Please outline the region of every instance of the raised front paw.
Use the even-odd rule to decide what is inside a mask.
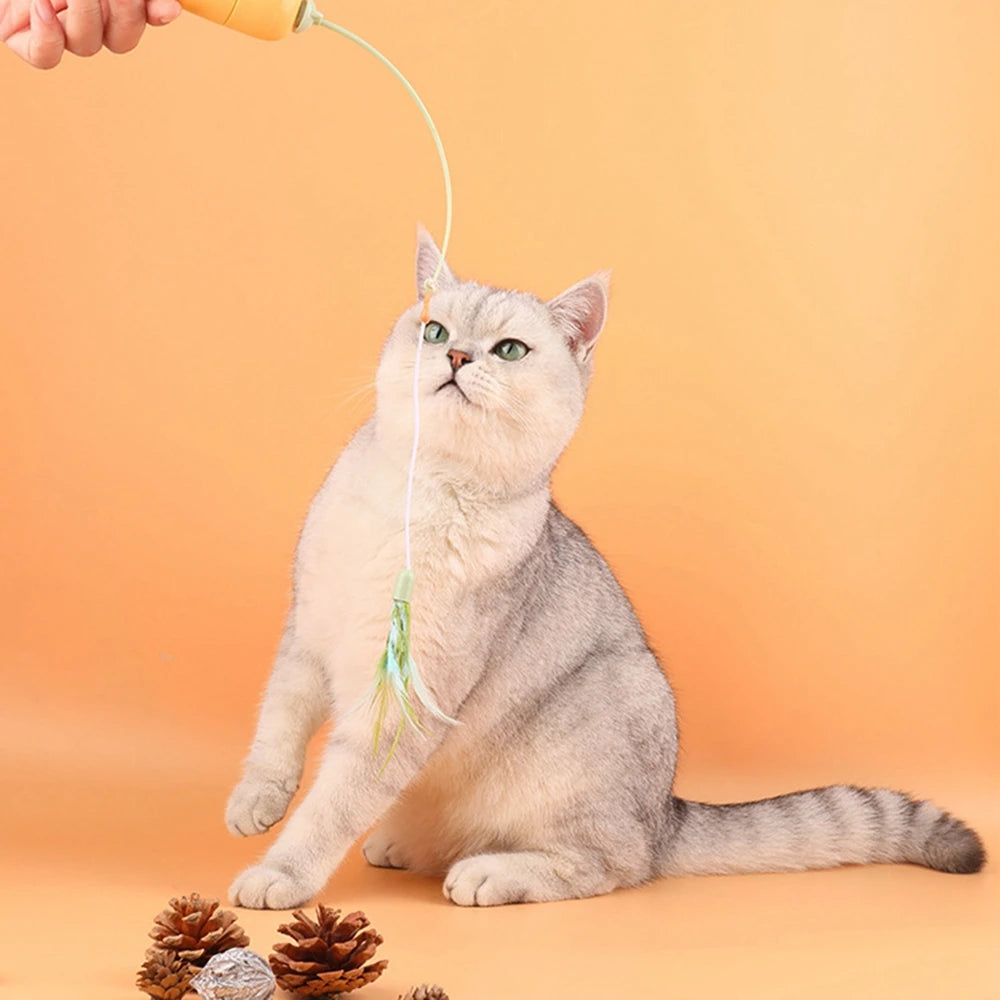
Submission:
[[[265,832],[285,815],[289,803],[297,790],[297,781],[263,776],[255,773],[248,773],[239,783],[231,794],[226,811],[226,826],[235,835],[248,836]]]
[[[250,867],[237,876],[229,891],[230,900],[234,905],[257,909],[273,909],[282,910],[295,908],[304,905],[318,893],[322,886],[314,880],[270,864],[266,862]]]

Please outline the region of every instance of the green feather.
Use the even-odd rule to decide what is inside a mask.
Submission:
[[[373,755],[377,757],[383,729],[391,704],[396,703],[400,712],[400,718],[390,749],[379,773],[380,776],[396,751],[407,723],[425,737],[426,732],[418,716],[413,698],[438,719],[453,724],[458,724],[443,712],[424,683],[411,653],[411,636],[412,616],[410,600],[412,596],[414,579],[412,571],[404,570],[398,575],[393,594],[393,602],[386,648],[378,662],[370,700],[374,712]]]

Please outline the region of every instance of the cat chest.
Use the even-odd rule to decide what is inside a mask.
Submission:
[[[375,510],[332,504],[321,518],[314,519],[302,536],[297,562],[296,597],[297,630],[325,649],[348,642],[376,646],[384,642],[396,576],[406,564],[404,536],[401,523]],[[416,586],[413,602],[414,623],[423,642],[438,648],[459,641],[470,616],[468,608],[471,593],[507,568],[503,541],[478,529],[463,517],[435,517],[423,512],[414,518],[411,540]]]
[[[301,574],[342,592],[365,597],[373,586],[381,593],[392,584],[398,571],[406,566],[406,550],[402,511],[390,513],[373,508],[336,504],[303,538],[299,559]],[[445,504],[415,503],[410,533],[411,565],[421,581],[431,581],[442,594],[472,585],[508,568],[512,551],[509,525]]]

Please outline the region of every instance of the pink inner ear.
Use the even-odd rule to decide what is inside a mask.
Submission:
[[[556,319],[568,334],[568,342],[572,351],[583,359],[588,358],[604,325],[607,308],[607,295],[605,283],[595,277],[583,280],[548,303]]]

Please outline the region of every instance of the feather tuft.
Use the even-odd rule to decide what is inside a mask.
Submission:
[[[408,725],[425,737],[426,731],[418,716],[414,699],[436,718],[451,725],[458,722],[443,712],[423,680],[411,652],[412,611],[409,598],[412,594],[413,578],[411,571],[404,570],[397,579],[385,651],[379,659],[369,701],[374,712],[373,755],[377,757],[385,722],[392,704],[398,705],[400,717],[390,749],[379,773],[380,777],[398,747],[404,729]]]

